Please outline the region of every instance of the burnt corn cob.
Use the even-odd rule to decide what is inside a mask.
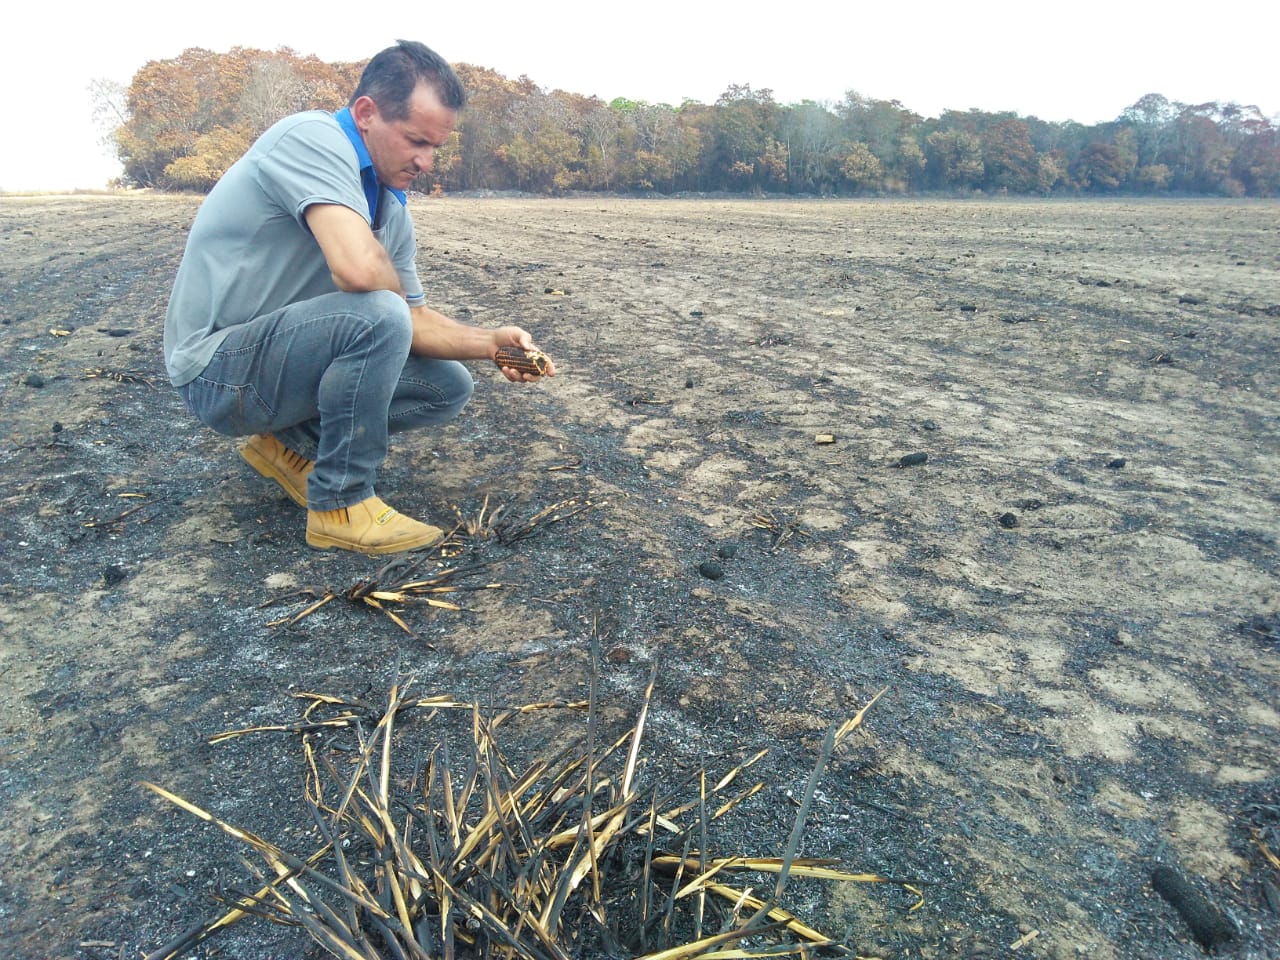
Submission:
[[[495,356],[495,363],[500,367],[515,369],[521,372],[537,376],[541,376],[545,374],[548,368],[549,358],[539,350],[525,350],[515,345],[506,345],[497,349]]]

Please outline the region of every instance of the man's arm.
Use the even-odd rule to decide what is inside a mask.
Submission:
[[[403,295],[402,285],[393,263],[385,249],[378,241],[362,216],[342,204],[318,203],[307,207],[304,216],[308,226],[320,247],[336,286],[343,292],[367,292],[377,290],[391,290]]]
[[[344,292],[366,292],[386,289],[404,295],[397,271],[388,253],[359,214],[341,204],[313,204],[306,209],[304,216],[321,249],[336,286]],[[412,352],[419,355],[456,360],[493,360],[499,346],[514,345],[526,350],[534,347],[530,333],[516,326],[486,329],[463,324],[426,306],[411,307],[413,326]],[[512,382],[531,381],[539,378],[504,367],[503,374]],[[546,375],[555,376],[554,364],[549,362]]]
[[[426,306],[412,308],[413,332],[411,353],[444,359],[467,360],[494,359],[497,349],[502,346],[513,345],[525,350],[535,349],[529,332],[515,326],[506,326],[488,329],[463,324]],[[504,366],[503,373],[512,382],[531,382],[540,378]],[[546,376],[555,376],[554,363],[548,360]]]

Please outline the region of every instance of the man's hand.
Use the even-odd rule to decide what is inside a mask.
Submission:
[[[411,350],[416,355],[467,361],[484,359],[497,363],[496,354],[500,347],[513,346],[523,350],[536,349],[528,332],[516,326],[503,326],[493,330],[461,323],[429,307],[420,306],[412,309],[414,337]],[[512,382],[534,382],[541,377],[502,366],[503,375]],[[548,357],[545,376],[554,376],[556,372],[554,364]]]
[[[494,344],[490,356],[499,366],[504,376],[511,382],[536,382],[543,376],[556,376],[555,363],[535,346],[529,333],[518,327],[508,326],[496,329],[493,333]],[[503,365],[496,355],[499,348],[513,346],[523,351],[536,351],[546,360],[544,372],[540,374],[523,372],[518,369]]]

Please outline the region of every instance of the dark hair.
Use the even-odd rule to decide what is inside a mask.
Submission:
[[[368,96],[376,103],[380,112],[390,120],[398,121],[408,118],[410,98],[419,83],[425,83],[432,88],[445,108],[457,112],[465,106],[466,94],[461,82],[449,63],[421,42],[399,40],[395,46],[384,49],[373,57],[366,66],[356,89],[350,98],[349,106],[362,96]]]

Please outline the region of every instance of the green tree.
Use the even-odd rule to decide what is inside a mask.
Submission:
[[[1119,121],[1134,130],[1137,154],[1135,166],[1144,166],[1156,164],[1161,160],[1164,148],[1170,134],[1171,125],[1181,111],[1181,105],[1172,103],[1161,94],[1151,93],[1145,95],[1123,111]]]
[[[1128,127],[1121,127],[1114,132],[1112,143],[1118,151],[1122,185],[1131,180],[1137,168],[1138,162],[1137,136],[1135,131]]]
[[[805,101],[800,104],[783,108],[779,117],[779,136],[787,151],[787,181],[792,191],[823,194],[832,192],[839,178],[840,151],[844,142],[839,127],[839,120],[830,110],[812,101]]]
[[[775,172],[774,167],[765,162],[765,154],[775,140],[777,108],[769,89],[753,91],[750,85],[731,85],[717,100],[710,127],[710,148],[704,158],[708,164],[707,174],[713,189],[728,185],[735,189],[760,188],[767,186]]]
[[[677,178],[684,176],[696,165],[701,143],[701,131],[689,122],[683,110],[677,110],[667,104],[652,104],[642,101],[630,101],[619,98],[610,105],[619,112],[621,128],[619,136],[625,154],[618,160],[626,187],[645,190],[674,190]]]
[[[926,139],[927,171],[931,182],[937,187],[967,189],[978,187],[984,175],[981,140],[974,134],[961,129],[931,132]]]
[[[896,181],[900,190],[912,179],[912,168],[916,163],[915,156],[903,156],[902,151],[904,144],[911,143],[920,151],[914,135],[922,118],[907,109],[898,101],[867,98],[852,90],[846,92],[844,101],[837,107],[845,136],[850,142],[863,142],[881,164],[884,177]],[[917,168],[915,175],[920,176]]]
[[[906,186],[913,188],[919,186],[927,168],[927,157],[912,134],[904,134],[898,148],[898,161],[899,169],[905,178]]]
[[[622,121],[619,113],[596,99],[580,118],[577,125],[586,145],[587,167],[587,178],[590,186],[609,190],[614,184],[620,162]]]

